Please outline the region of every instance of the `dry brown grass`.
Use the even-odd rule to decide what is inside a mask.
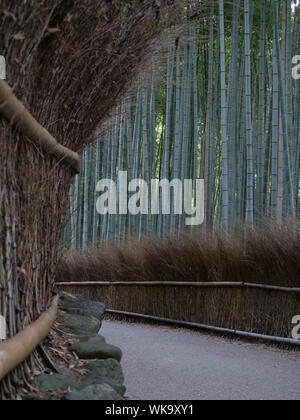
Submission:
[[[162,31],[173,23],[175,0],[103,0],[99,1],[91,0],[1,0],[0,15],[0,37],[1,53],[7,60],[7,82],[32,114],[61,144],[79,152],[92,140],[96,128],[104,122],[138,74],[155,46]],[[68,194],[74,172],[65,164],[44,153],[0,117],[0,312],[7,320],[8,337],[12,337],[38,316],[45,308],[53,292],[54,269],[60,256],[60,241],[65,222]],[[0,384],[0,399],[17,399],[17,389],[23,387],[30,388],[32,373],[41,363],[35,352],[31,358]]]
[[[268,226],[262,231],[244,228],[243,240],[218,234],[214,235],[184,235],[180,239],[169,236],[162,240],[148,239],[141,242],[133,242],[131,247],[126,246],[102,245],[89,249],[86,254],[74,253],[67,254],[57,269],[57,282],[108,281],[130,281],[233,282],[261,283],[271,285],[300,287],[300,223],[294,222],[286,226]],[[275,291],[251,289],[178,287],[174,286],[105,286],[71,287],[74,293],[84,293],[86,297],[105,301],[109,308],[207,324],[222,327],[249,331],[266,334],[290,337],[292,317],[299,312],[299,295]]]

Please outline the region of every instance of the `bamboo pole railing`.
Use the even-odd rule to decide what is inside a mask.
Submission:
[[[58,307],[59,296],[56,296],[53,301],[49,309],[40,316],[39,319],[28,326],[24,328],[24,330],[14,337],[4,342],[0,343],[0,381],[10,372],[25,360],[46,337],[48,334],[56,318]]]
[[[239,337],[252,338],[282,344],[300,346],[300,340],[292,339],[281,337],[272,336],[249,332],[229,329],[227,328],[216,327],[203,324],[185,321],[176,320],[167,318],[159,317],[136,313],[129,312],[117,310],[106,309],[106,313],[110,314],[136,318],[159,322],[173,325],[185,327],[194,328],[201,330],[223,334],[227,334],[234,335]]]
[[[80,173],[80,159],[79,154],[69,149],[58,143],[52,135],[42,126],[41,126],[14,94],[12,90],[4,80],[0,80],[0,112],[10,124],[16,127],[38,147],[45,153],[49,154],[70,165],[74,169],[76,173]]]
[[[269,285],[255,283],[239,282],[175,282],[166,281],[166,282],[161,281],[153,282],[149,281],[141,282],[143,281],[135,282],[100,282],[60,282],[56,283],[56,286],[61,287],[71,287],[77,286],[81,287],[88,286],[151,286],[169,286],[188,287],[217,288],[253,288],[265,290],[285,292],[286,293],[300,293],[300,288],[289,287],[285,287]]]

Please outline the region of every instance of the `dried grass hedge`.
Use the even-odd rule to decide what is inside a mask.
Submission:
[[[82,151],[85,145],[91,141],[96,128],[108,118],[110,113],[137,74],[146,57],[156,45],[155,40],[165,28],[172,24],[176,0],[100,0],[33,0],[29,1],[11,0],[2,0],[0,11],[0,36],[1,54],[6,58],[8,83],[15,93],[41,125],[45,127],[58,142],[76,152]],[[53,290],[55,266],[61,256],[60,241],[65,222],[68,194],[74,172],[67,165],[44,153],[3,119],[0,112],[0,313],[7,319],[8,336],[12,337],[40,314],[45,309]],[[0,383],[0,399],[17,399],[19,389],[30,388],[32,373],[44,369],[44,361],[35,353],[25,363]]]
[[[245,282],[288,287],[300,287],[300,224],[295,222],[287,226],[269,226],[259,232],[245,227],[242,240],[236,237],[226,237],[220,234],[212,235],[185,235],[179,239],[171,236],[161,240],[153,238],[138,242],[133,242],[131,247],[126,246],[100,245],[84,254],[74,252],[67,255],[58,267],[57,282],[110,281],[130,281],[135,282],[154,281],[205,282]],[[190,321],[215,326],[291,338],[292,318],[300,312],[300,294],[245,288],[215,288],[163,286],[114,286],[105,286],[67,287],[66,289],[75,293],[83,293],[89,298],[104,301],[110,309],[120,310],[186,321]]]

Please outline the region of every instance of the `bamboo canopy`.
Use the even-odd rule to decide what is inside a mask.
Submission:
[[[59,298],[57,295],[53,301],[49,309],[40,316],[38,320],[27,326],[24,330],[14,337],[0,344],[0,381],[11,371],[26,359],[33,351],[45,338],[48,334],[55,320],[57,314]]]
[[[7,120],[10,124],[15,126],[38,147],[45,153],[52,155],[63,161],[67,162],[74,169],[76,173],[80,173],[80,159],[79,154],[59,144],[49,132],[35,120],[31,114],[21,102],[17,99],[12,90],[4,80],[0,80],[0,112]]]

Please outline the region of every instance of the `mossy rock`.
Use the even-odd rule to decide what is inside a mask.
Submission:
[[[66,391],[68,388],[75,389],[79,386],[79,384],[76,379],[71,373],[67,375],[57,374],[50,375],[48,374],[43,374],[37,377],[37,387],[41,392],[54,391]]]
[[[126,389],[124,385],[124,377],[122,369],[120,363],[113,359],[109,359],[105,360],[98,360],[90,363],[84,366],[83,369],[88,371],[87,376],[83,380],[80,385],[80,389],[86,388],[87,386],[99,384],[106,383],[116,390],[116,392],[122,396],[124,396]]]
[[[23,401],[57,401],[61,400],[59,398],[55,398],[46,394],[40,393],[28,393],[30,394],[23,395],[22,398]]]
[[[92,316],[101,321],[103,320],[105,312],[106,306],[104,303],[87,300],[81,297],[75,296],[64,292],[61,293],[61,297],[60,301],[59,308],[69,314],[76,315],[88,316]]]
[[[122,351],[117,347],[106,343],[100,338],[95,337],[91,337],[88,341],[82,341],[71,346],[69,351],[76,353],[79,358],[87,360],[96,359],[115,359],[120,362],[122,357]]]
[[[75,335],[83,336],[96,335],[99,331],[101,327],[101,321],[92,316],[73,315],[62,313],[61,316],[63,320],[64,324],[64,330]]]
[[[97,385],[91,385],[79,391],[71,393],[66,397],[66,400],[71,401],[83,401],[87,400],[90,401],[113,400],[124,400],[110,385],[106,384],[99,384]]]
[[[80,343],[94,342],[101,342],[106,343],[106,338],[99,334],[95,334],[95,335],[88,336],[84,336],[80,337]]]

